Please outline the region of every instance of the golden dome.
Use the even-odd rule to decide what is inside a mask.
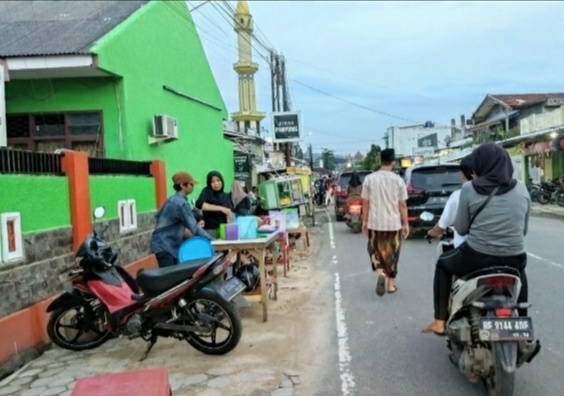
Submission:
[[[246,0],[239,0],[236,9],[236,14],[246,15],[250,15],[249,7]]]

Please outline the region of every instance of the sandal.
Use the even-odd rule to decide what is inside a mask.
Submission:
[[[383,275],[378,275],[377,283],[376,288],[376,294],[379,296],[384,296],[386,291],[386,276],[382,274]]]
[[[387,291],[388,294],[392,294],[396,292],[398,289],[397,285],[396,287],[395,285],[394,288],[390,290],[389,288]]]
[[[446,331],[441,332],[437,331],[431,327],[433,323],[432,323],[428,325],[428,326],[421,330],[421,333],[426,334],[434,333],[436,335],[442,337],[446,336]]]

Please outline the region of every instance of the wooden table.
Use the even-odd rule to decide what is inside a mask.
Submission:
[[[278,233],[274,232],[265,237],[261,238],[246,240],[218,240],[212,241],[212,246],[217,252],[228,251],[230,256],[237,254],[242,251],[246,250],[251,255],[256,258],[259,264],[260,280],[260,289],[258,293],[245,294],[248,296],[255,296],[259,294],[263,309],[263,322],[266,322],[268,318],[267,313],[267,302],[268,298],[266,280],[266,265],[265,260],[266,252],[270,250],[273,256],[273,274],[272,299],[276,301],[278,288],[277,265],[280,253],[276,251],[275,246],[278,239]]]
[[[307,251],[309,247],[310,243],[309,242],[309,235],[308,231],[306,227],[300,227],[296,228],[287,228],[286,231],[287,234],[299,234],[301,235],[300,239],[302,240],[303,251]],[[296,243],[297,245],[297,240]]]

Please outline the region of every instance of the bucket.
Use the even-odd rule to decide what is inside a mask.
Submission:
[[[178,251],[178,257],[179,265],[187,261],[205,258],[211,258],[215,256],[215,252],[211,243],[208,239],[201,237],[197,236],[193,236],[182,243]]]

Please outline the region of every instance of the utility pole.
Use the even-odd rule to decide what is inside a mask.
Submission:
[[[280,75],[282,95],[282,111],[290,111],[289,99],[287,83],[285,71],[285,59],[282,54],[280,61]],[[285,145],[285,149],[286,165],[287,167],[291,166],[292,143],[288,142]]]

